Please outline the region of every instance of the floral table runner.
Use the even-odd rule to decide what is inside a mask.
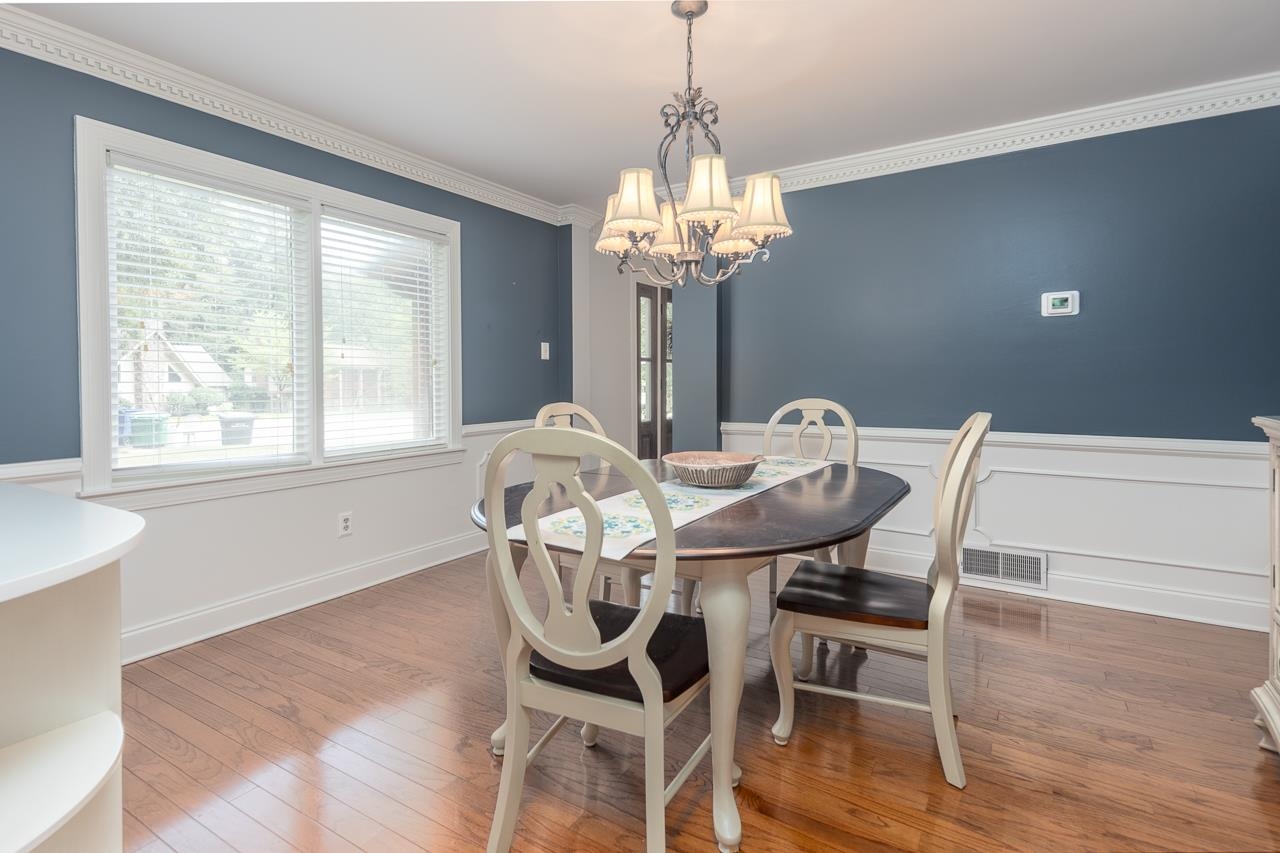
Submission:
[[[786,482],[831,465],[830,461],[774,456],[768,456],[760,463],[752,477],[743,486],[733,489],[711,489],[688,486],[676,479],[660,483],[676,530],[732,504]],[[637,547],[651,540],[654,534],[653,521],[638,490],[633,490],[598,501],[604,520],[604,535],[601,554],[603,559],[620,560]],[[549,545],[581,552],[585,538],[585,520],[580,510],[572,508],[539,519],[539,526],[544,542]],[[508,537],[514,541],[526,541],[523,524],[508,529]]]

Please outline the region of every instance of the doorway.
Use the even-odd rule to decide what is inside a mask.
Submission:
[[[638,395],[637,454],[640,459],[654,459],[671,450],[673,424],[672,341],[673,320],[670,288],[636,283],[636,342],[638,371],[636,378]]]

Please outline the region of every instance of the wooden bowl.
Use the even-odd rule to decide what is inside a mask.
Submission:
[[[681,481],[688,485],[706,488],[737,488],[749,480],[759,463],[765,460],[763,456],[743,453],[712,451],[687,451],[667,454],[661,458],[673,468]]]

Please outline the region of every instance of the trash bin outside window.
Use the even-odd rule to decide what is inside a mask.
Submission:
[[[138,407],[121,405],[117,411],[117,429],[118,433],[117,442],[119,446],[128,446],[131,442],[131,419],[134,414],[145,411],[145,409]]]
[[[232,445],[251,445],[253,430],[253,425],[257,414],[242,412],[218,412],[221,431],[221,442],[223,446]]]
[[[146,411],[132,412],[129,416],[129,424],[130,442],[134,447],[143,448],[163,447],[167,443],[168,435],[168,422],[170,417],[167,413]]]

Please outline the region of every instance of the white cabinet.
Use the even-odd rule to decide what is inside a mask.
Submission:
[[[138,542],[144,522],[134,514],[13,484],[0,483],[0,851],[114,853],[122,848],[120,677],[120,558]]]
[[[1270,549],[1270,599],[1271,609],[1268,678],[1262,685],[1254,689],[1251,695],[1259,713],[1255,721],[1264,731],[1260,746],[1275,752],[1280,741],[1280,589],[1277,578],[1277,571],[1280,564],[1280,416],[1256,417],[1252,422],[1265,431],[1270,440],[1271,490],[1269,520],[1271,544]]]

